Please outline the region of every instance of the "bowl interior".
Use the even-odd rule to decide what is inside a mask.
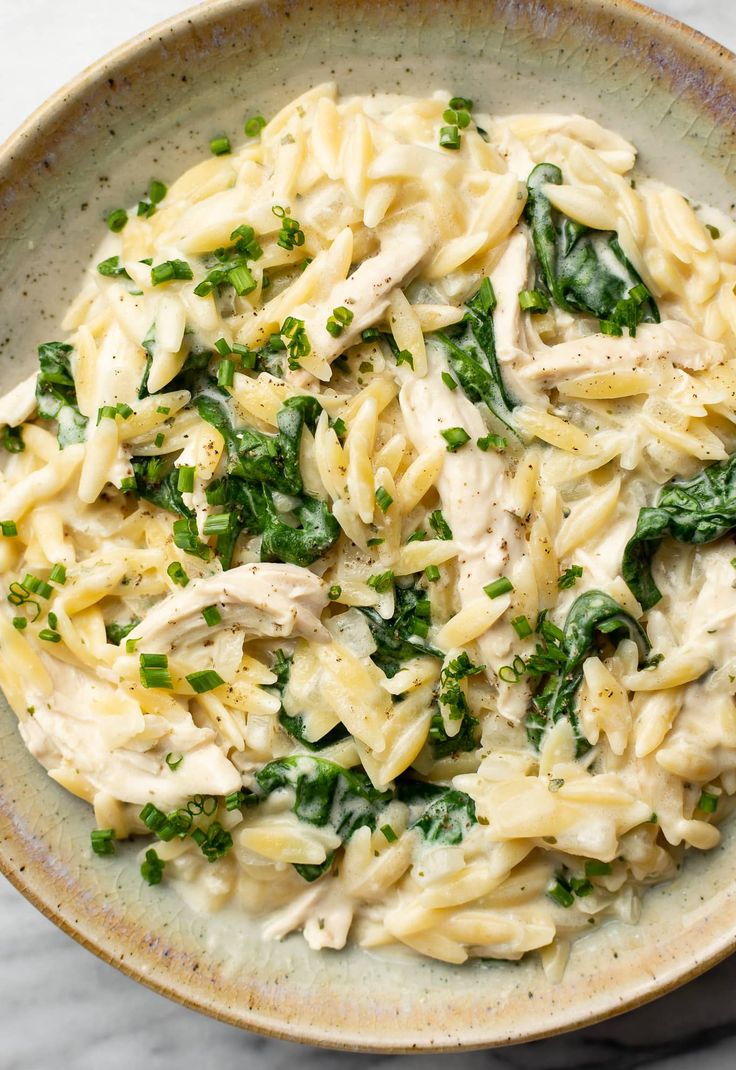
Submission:
[[[640,148],[640,169],[673,183],[690,195],[728,209],[734,201],[736,76],[731,55],[694,33],[623,0],[490,0],[482,6],[463,0],[366,1],[342,5],[339,0],[220,0],[173,20],[102,61],[32,117],[0,155],[0,387],[7,388],[34,366],[36,344],[58,336],[61,314],[77,288],[84,267],[101,236],[103,210],[138,200],[153,176],[168,183],[186,166],[207,155],[209,138],[224,131],[237,141],[247,115],[270,114],[309,86],[335,77],[342,93],[391,91],[425,94],[439,88],[472,97],[483,111],[582,112],[630,137]],[[309,1042],[384,1051],[496,1044],[527,1039],[593,1020],[665,991],[728,952],[736,936],[733,830],[727,831],[720,849],[689,860],[679,881],[647,893],[639,926],[609,924],[576,944],[563,982],[551,986],[534,960],[515,964],[478,963],[460,969],[394,954],[311,953],[297,936],[279,944],[262,944],[254,924],[230,911],[203,920],[164,889],[144,886],[129,847],[110,860],[89,856],[90,810],[52,782],[24,749],[11,712],[2,704],[0,726],[0,868],[49,916],[100,955],[168,995],[236,1024]]]

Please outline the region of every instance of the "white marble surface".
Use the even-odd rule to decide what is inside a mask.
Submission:
[[[328,1053],[252,1036],[195,1014],[143,988],[93,957],[36,912],[9,884],[0,878],[0,1070],[125,1070],[139,1066],[149,1070],[224,1070],[236,1066],[281,1070],[298,1058],[305,1070],[324,1066],[392,1068],[406,1057],[379,1057]],[[736,1065],[736,956],[674,994],[613,1021],[560,1038],[486,1053],[422,1057],[425,1070],[503,1070],[637,1070],[642,1067],[670,1070],[725,1070]],[[185,0],[41,0],[0,0],[0,142],[49,94],[102,53],[154,23],[189,6]],[[736,50],[736,0],[659,0],[651,6],[678,17]]]

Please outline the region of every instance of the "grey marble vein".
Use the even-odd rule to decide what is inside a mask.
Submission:
[[[31,907],[7,882],[0,880],[0,1070],[170,1070],[228,1070],[232,1067],[287,1070],[297,1059],[303,1070],[341,1068],[394,1070],[406,1057],[384,1057],[327,1052],[249,1035],[173,1004],[116,972],[74,943]],[[669,996],[611,1021],[546,1041],[488,1052],[420,1057],[422,1070],[652,1070],[728,1070],[736,1064],[736,956]],[[6,93],[0,94],[0,141],[54,89],[103,52],[154,22],[189,6],[189,0],[126,0],[122,5],[89,0],[24,0],[21,4],[0,0],[0,69]],[[736,0],[659,0],[651,6],[676,16],[736,50]],[[28,54],[34,53],[33,77],[29,77]],[[42,40],[37,36],[40,22],[46,29]]]

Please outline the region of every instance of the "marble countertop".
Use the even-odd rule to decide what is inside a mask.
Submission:
[[[158,1070],[176,1066],[184,1070],[226,1070],[233,1066],[259,1066],[264,1070],[283,1070],[297,1057],[305,1070],[327,1066],[392,1068],[407,1057],[383,1057],[325,1052],[246,1034],[171,1003],[108,967],[59,931],[0,877],[0,1070],[126,1070],[133,1065]],[[725,1070],[736,1064],[736,955],[702,977],[661,1000],[619,1018],[558,1038],[490,1052],[422,1057],[423,1070],[503,1070],[637,1070],[642,1067],[671,1070]],[[0,95],[0,142],[48,95],[100,55],[149,26],[189,6],[189,0],[126,0],[122,5],[90,0],[0,0],[0,64],[5,92]],[[736,0],[658,0],[650,6],[676,16],[736,50]]]

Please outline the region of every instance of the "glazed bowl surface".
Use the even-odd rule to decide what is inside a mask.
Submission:
[[[736,195],[736,61],[728,51],[685,27],[626,0],[361,0],[210,0],[143,35],[95,64],[34,114],[0,151],[0,388],[8,389],[33,365],[36,344],[58,334],[60,320],[101,233],[103,210],[132,202],[152,174],[167,182],[204,155],[210,137],[225,130],[236,138],[248,113],[270,114],[310,85],[336,78],[341,92],[396,91],[424,95],[438,88],[471,96],[482,111],[582,112],[634,140],[641,152],[639,169],[676,185],[687,195],[730,210]],[[547,982],[536,960],[456,967],[402,955],[349,950],[315,954],[297,936],[280,943],[261,943],[256,924],[229,910],[206,919],[191,912],[173,893],[141,883],[131,844],[110,860],[89,853],[90,809],[51,781],[22,745],[13,715],[3,702],[0,712],[0,869],[38,908],[82,944],[135,978],[184,1004],[239,1026],[286,1038],[348,1049],[389,1052],[474,1047],[520,1042],[594,1022],[662,994],[706,969],[736,948],[736,827],[727,825],[721,846],[707,855],[689,857],[678,880],[647,892],[638,926],[610,923],[576,943],[563,981]]]

